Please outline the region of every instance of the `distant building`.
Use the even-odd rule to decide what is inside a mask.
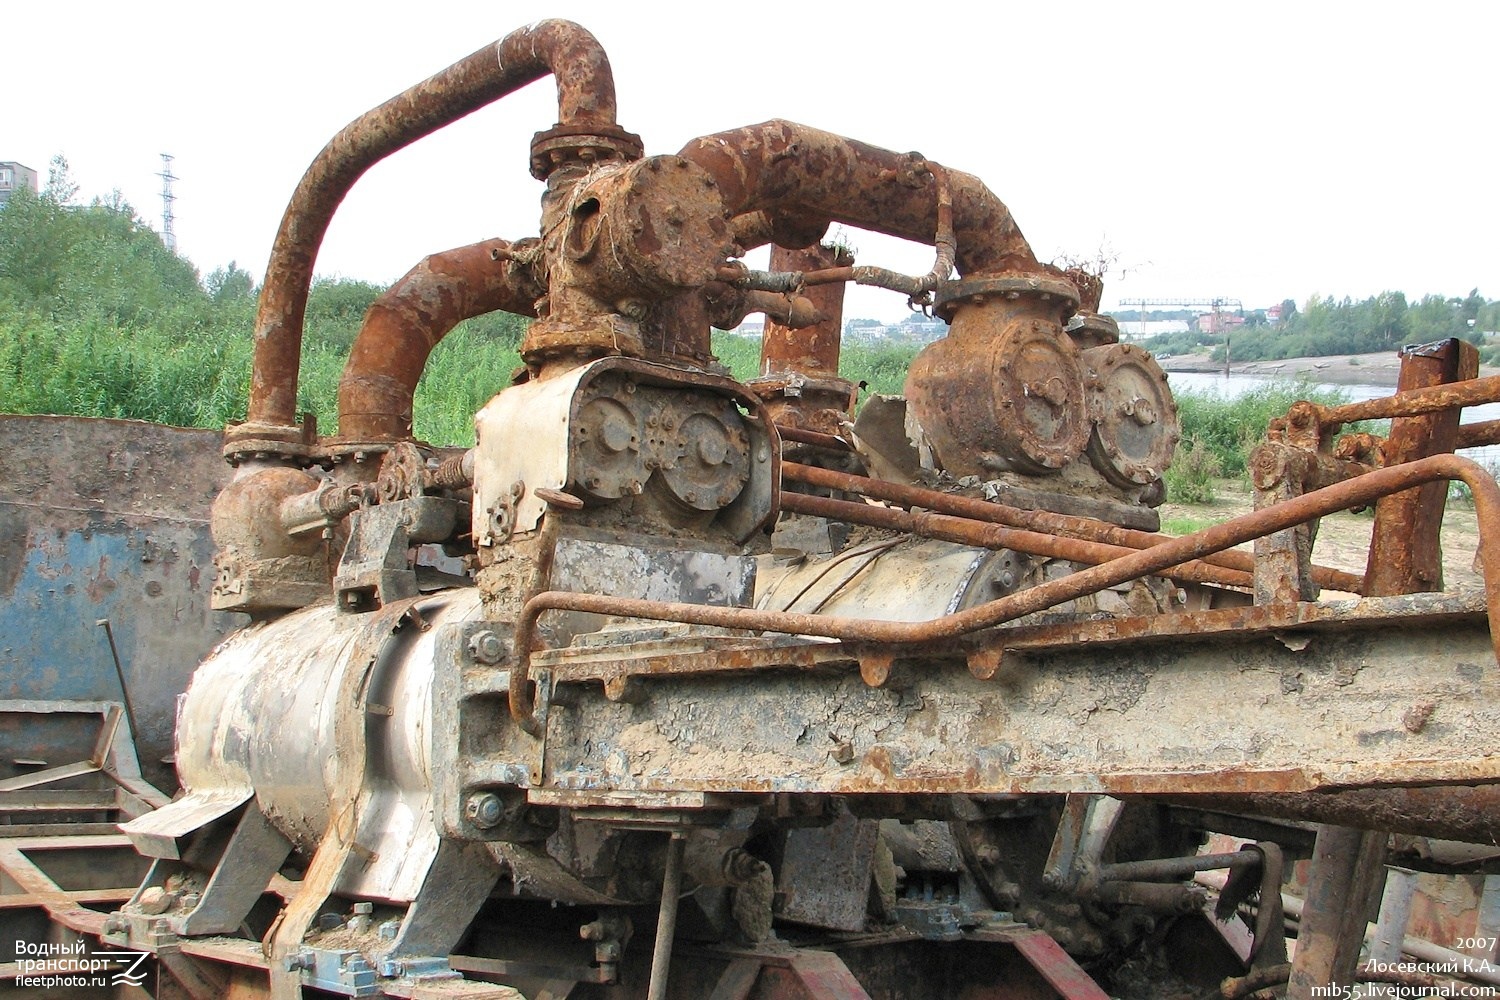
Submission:
[[[39,190],[37,173],[30,168],[14,161],[0,161],[0,207],[7,203],[13,191],[21,187],[28,187],[34,192]]]
[[[1227,333],[1244,325],[1246,321],[1244,316],[1226,312],[1200,314],[1197,321],[1197,328],[1200,333],[1212,334]]]

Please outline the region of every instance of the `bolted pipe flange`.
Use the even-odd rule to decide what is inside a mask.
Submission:
[[[530,171],[536,179],[546,181],[549,175],[565,162],[574,161],[589,163],[612,160],[632,161],[639,160],[643,156],[644,147],[640,136],[617,126],[598,122],[587,122],[574,124],[561,124],[535,134],[530,146]]]

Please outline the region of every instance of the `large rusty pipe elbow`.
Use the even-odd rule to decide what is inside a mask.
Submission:
[[[304,315],[315,257],[335,210],[361,175],[389,154],[551,73],[557,80],[560,128],[614,127],[616,114],[614,85],[607,56],[595,38],[582,27],[564,20],[545,20],[520,29],[483,48],[354,120],[337,134],[314,159],[294,191],[276,236],[258,306],[248,419],[259,430],[288,428],[294,423]]]
[[[932,245],[938,231],[937,184],[931,164],[916,153],[898,153],[788,121],[776,120],[694,139],[679,154],[707,169],[716,181],[731,215],[765,212],[768,218],[817,219],[832,221]],[[958,267],[961,274],[988,272],[1035,263],[1035,256],[1006,206],[977,177],[951,169],[946,172],[952,196]],[[764,228],[765,220],[758,220],[752,231]]]
[[[400,439],[411,435],[413,397],[431,350],[461,321],[496,310],[535,317],[535,301],[542,293],[521,268],[503,259],[511,244],[503,240],[493,239],[426,257],[375,301],[367,312],[338,385],[338,435],[345,440],[372,441]]]

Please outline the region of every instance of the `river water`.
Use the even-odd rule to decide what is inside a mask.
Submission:
[[[1282,376],[1264,376],[1234,373],[1228,375],[1206,372],[1168,372],[1168,382],[1173,391],[1217,395],[1226,399],[1232,399],[1248,391],[1268,385],[1299,386],[1303,380]],[[1350,401],[1361,401],[1391,395],[1396,390],[1389,386],[1353,384],[1336,384],[1308,382],[1308,386],[1316,391],[1341,393]],[[1461,419],[1462,424],[1500,419],[1500,402],[1463,409]],[[1500,467],[1500,444],[1463,450],[1459,453],[1493,467]]]

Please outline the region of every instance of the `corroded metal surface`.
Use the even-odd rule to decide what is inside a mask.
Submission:
[[[1132,345],[1111,344],[1087,349],[1081,357],[1087,376],[1089,413],[1095,425],[1088,446],[1092,465],[1119,486],[1144,486],[1160,478],[1172,459],[1181,434],[1176,405],[1167,386],[1167,378],[1148,352]]]
[[[1373,472],[1264,509],[991,602],[925,622],[904,623],[735,608],[721,608],[559,592],[541,593],[527,601],[517,627],[518,683],[526,683],[529,654],[538,617],[551,608],[637,618],[835,638],[863,642],[904,644],[952,638],[1019,618],[1108,587],[1160,571],[1191,558],[1220,551],[1249,540],[1422,483],[1450,478],[1461,480],[1473,490],[1486,569],[1486,591],[1491,622],[1500,615],[1500,503],[1500,487],[1485,469],[1468,460],[1446,455]],[[1500,642],[1499,626],[1492,644]]]
[[[214,494],[228,482],[230,471],[219,457],[215,433],[132,422],[62,417],[0,416],[0,647],[0,698],[42,700],[121,701],[107,640],[97,620],[108,619],[119,647],[126,684],[138,724],[141,761],[147,779],[169,789],[176,780],[163,760],[172,754],[173,702],[197,662],[242,617],[210,611],[209,596],[215,574],[207,511]],[[87,757],[97,723],[73,716],[73,726],[54,730],[33,719],[0,722],[0,778],[36,768],[17,766],[17,759],[62,763]]]
[[[913,360],[905,386],[909,409],[930,442],[937,466],[957,477],[971,475],[992,478],[996,472],[1015,470],[1035,474],[1055,473],[1082,455],[1092,425],[1084,405],[1084,385],[1077,347],[1061,331],[1063,321],[1078,305],[1071,283],[1053,276],[1024,272],[1017,283],[1037,286],[1023,291],[977,291],[953,300],[950,335],[929,345]],[[960,286],[977,287],[971,282],[956,282]]]
[[[843,794],[1047,792],[1093,790],[1120,794],[1306,790],[1318,787],[1446,780],[1494,781],[1500,773],[1484,734],[1500,720],[1500,695],[1488,633],[1472,616],[1456,615],[1435,626],[1373,630],[1360,617],[1307,632],[1247,636],[1241,631],[1114,646],[1065,646],[1008,657],[992,680],[983,682],[965,670],[959,657],[910,659],[885,688],[870,687],[852,670],[757,671],[752,685],[742,670],[729,675],[655,674],[637,703],[610,701],[596,688],[581,685],[550,709],[544,785],[579,791],[822,792]],[[1413,706],[1428,699],[1442,706],[1417,733],[1405,725]],[[1256,712],[1224,715],[1224,705],[1255,704]],[[557,662],[554,683],[567,675],[566,663]]]
[[[815,224],[801,233],[775,233],[777,243],[786,246],[808,246],[816,241],[830,220],[929,244],[938,228],[937,185],[928,161],[918,154],[900,154],[792,122],[775,120],[694,139],[680,154],[701,164],[714,176],[733,216],[767,210],[775,227]],[[964,274],[999,269],[1011,262],[1034,261],[1033,253],[1006,207],[977,177],[951,169],[946,172],[952,193],[955,236],[958,242],[957,265]]]
[[[1448,492],[1443,484],[1432,483],[1378,500],[1366,576],[1368,594],[1387,594],[1442,589],[1442,562],[1439,536]],[[1404,391],[1475,379],[1479,365],[1478,349],[1455,339],[1404,352],[1398,389]],[[1382,450],[1385,464],[1407,462],[1433,454],[1453,451],[1461,412],[1454,409],[1443,412],[1395,419]]]
[[[1026,996],[1103,996],[1069,959],[1125,956],[1205,898],[1185,877],[1203,866],[1259,866],[1271,886],[1276,846],[1192,858],[1203,823],[1148,799],[1200,795],[1273,809],[1279,795],[1317,793],[1314,810],[1409,826],[1437,784],[1467,783],[1426,826],[1488,835],[1500,765],[1488,738],[1500,721],[1500,486],[1477,464],[1448,455],[1456,409],[1496,392],[1474,379],[1372,405],[1294,406],[1253,460],[1258,510],[1180,539],[1148,534],[1176,436],[1175,408],[1161,372],[1099,316],[1100,279],[1038,263],[1005,206],[974,176],[781,120],[700,138],[677,155],[653,156],[617,123],[608,59],[583,28],[550,20],[517,31],[359,118],[315,158],[285,213],[259,305],[250,419],[225,434],[238,474],[214,505],[218,603],[260,616],[208,656],[183,702],[179,750],[187,794],[171,804],[114,775],[131,797],[124,829],[155,863],[122,910],[83,928],[156,953],[166,981],[207,996],[226,965],[249,994],[292,1000],[306,987],[360,995],[458,995],[454,969],[525,981],[551,994],[585,981],[624,996]],[[293,424],[301,327],[313,257],[335,207],[367,167],[403,145],[547,73],[557,77],[559,121],[532,138],[527,168],[546,187],[536,239],[493,240],[426,258],[370,310],[340,387],[340,437]],[[1316,602],[1317,585],[1359,590],[1364,581],[1310,562],[1317,518],[1378,500],[1387,508],[1374,558],[1388,576],[1421,578],[1448,480],[1474,493],[1485,591]],[[463,455],[411,441],[411,397],[432,346],[461,319],[497,308],[533,317],[521,346],[526,365],[477,416],[478,445]],[[873,441],[847,425],[854,390],[837,376],[839,295],[848,281],[889,288],[936,312],[952,332],[923,351]],[[814,246],[832,220],[920,241],[935,248],[927,274],[904,275]],[[768,315],[763,377],[749,388],[721,375],[709,331],[755,310]],[[92,778],[105,754],[0,784],[40,810],[96,802],[32,787],[40,777]],[[1383,446],[1367,436],[1334,448],[1327,432],[1355,414],[1412,413]],[[718,941],[707,969],[673,962],[679,905],[685,930]],[[68,926],[82,900],[32,878],[25,898]],[[1357,943],[1310,920],[1305,955]],[[0,587],[37,583],[0,549]],[[781,421],[796,452],[836,470],[783,465]],[[820,935],[875,930],[873,936],[821,953]],[[751,271],[737,258],[775,242],[770,271]],[[109,732],[132,707],[92,698]],[[36,468],[0,472],[22,484],[46,481],[51,454]],[[1366,595],[1414,590],[1373,573]],[[295,894],[277,883],[285,864],[302,875]],[[479,953],[448,961],[464,939]],[[1253,539],[1257,557],[1225,551]]]

